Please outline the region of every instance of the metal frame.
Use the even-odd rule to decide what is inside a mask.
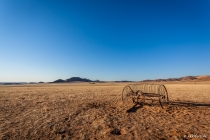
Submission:
[[[126,86],[124,88],[122,92],[122,100],[126,105],[129,101],[129,100],[133,101],[134,104],[139,104],[144,105],[145,101],[148,100],[152,100],[152,105],[154,101],[154,98],[158,98],[158,100],[162,109],[164,104],[169,104],[169,101],[168,94],[167,90],[165,86],[160,84],[145,84],[141,83],[143,84],[129,84]]]

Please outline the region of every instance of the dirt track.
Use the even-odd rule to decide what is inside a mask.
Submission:
[[[147,103],[144,107],[139,106],[132,108],[133,104],[126,106],[121,102],[121,93],[125,84],[69,84],[65,85],[46,85],[24,86],[0,86],[0,139],[126,139],[152,139],[183,139],[185,135],[187,139],[191,139],[190,137],[202,136],[202,139],[210,139],[210,85],[181,85],[177,84],[173,85],[166,85],[169,93],[169,99],[172,101],[170,106],[165,106],[163,110],[157,103],[153,106]]]

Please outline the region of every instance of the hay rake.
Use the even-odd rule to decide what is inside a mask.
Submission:
[[[160,104],[160,105],[163,109],[163,105],[168,104],[169,104],[168,92],[167,91],[166,87],[164,85],[156,84],[130,84],[126,86],[125,86],[122,92],[122,101],[127,105],[131,100],[135,105],[139,104],[143,106],[147,100],[151,100],[153,105],[153,102],[158,100]]]

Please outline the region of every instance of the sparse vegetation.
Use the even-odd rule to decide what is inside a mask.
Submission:
[[[172,104],[163,109],[158,104],[153,106],[146,104],[143,108],[139,107],[133,108],[128,108],[122,104],[121,97],[122,88],[128,83],[98,83],[94,84],[84,83],[60,84],[40,84],[26,85],[0,86],[0,139],[85,139],[141,139],[162,139],[160,138],[170,139],[183,138],[184,135],[197,134],[206,134],[209,138],[210,134],[210,116],[210,85],[198,83],[196,85],[194,83],[178,84],[165,84],[168,90],[170,102]],[[132,107],[132,102],[129,107]]]

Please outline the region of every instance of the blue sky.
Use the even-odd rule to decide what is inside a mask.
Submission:
[[[86,78],[93,80],[133,80],[137,81],[147,79],[168,78],[185,76],[190,75],[210,75],[210,0],[169,0],[148,1],[132,0],[61,0],[54,1],[50,0],[0,0],[0,82],[36,82],[40,81],[49,82],[58,79],[66,79],[75,76]]]

